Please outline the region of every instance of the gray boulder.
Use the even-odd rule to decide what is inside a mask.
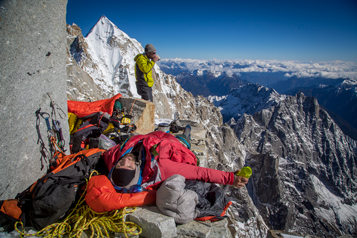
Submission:
[[[139,209],[135,212],[128,215],[127,219],[130,221],[135,223],[141,227],[143,231],[139,236],[150,238],[150,237],[161,238],[168,238],[175,237],[177,233],[176,232],[176,226],[174,218],[163,215],[157,207],[153,206],[154,207],[148,207],[144,209]]]

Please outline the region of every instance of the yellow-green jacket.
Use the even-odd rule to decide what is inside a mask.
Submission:
[[[154,83],[153,75],[155,62],[150,60],[145,54],[138,54],[134,59],[136,62],[135,70],[136,82],[137,84],[144,85],[150,87],[152,87]]]

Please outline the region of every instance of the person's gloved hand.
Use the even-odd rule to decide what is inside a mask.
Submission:
[[[249,179],[245,178],[246,177],[236,176],[235,174],[234,179],[233,186],[237,188],[241,188],[242,187],[248,183]]]

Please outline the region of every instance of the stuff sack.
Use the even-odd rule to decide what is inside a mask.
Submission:
[[[32,226],[39,230],[65,217],[70,208],[75,205],[79,198],[82,185],[86,185],[86,181],[94,169],[100,157],[105,150],[95,148],[90,150],[85,150],[78,153],[62,157],[56,160],[55,167],[52,167],[53,170],[41,178],[22,193],[18,194],[16,198],[19,199],[27,222],[26,226]]]
[[[186,180],[186,184],[185,189],[192,190],[196,192],[198,196],[198,203],[195,208],[199,211],[199,216],[194,219],[200,221],[205,221],[209,220],[213,222],[226,218],[225,214],[227,210],[232,203],[231,199],[225,195],[225,191],[221,189],[219,185],[201,181],[191,180]]]
[[[199,215],[199,211],[195,208],[198,203],[198,196],[196,192],[185,188],[185,177],[177,174],[170,177],[164,181],[158,190],[156,195],[156,205],[162,213],[169,216],[174,218],[175,222],[179,224],[184,224],[192,221]]]
[[[10,199],[6,200],[0,200],[0,232],[10,232],[14,230],[14,226],[16,222],[22,220],[22,211],[19,205],[19,200],[15,199]]]

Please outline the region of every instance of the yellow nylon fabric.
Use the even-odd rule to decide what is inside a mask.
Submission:
[[[142,54],[138,54],[134,59],[136,62],[139,68],[142,72],[144,75],[145,80],[148,84],[149,87],[152,87],[154,83],[154,80],[152,75],[153,69],[155,63],[154,61],[150,61],[147,56]],[[137,78],[136,66],[135,69],[135,74]]]
[[[72,113],[68,113],[68,117],[69,129],[70,135],[74,134],[76,132],[83,122],[83,120],[79,118],[74,114]]]

